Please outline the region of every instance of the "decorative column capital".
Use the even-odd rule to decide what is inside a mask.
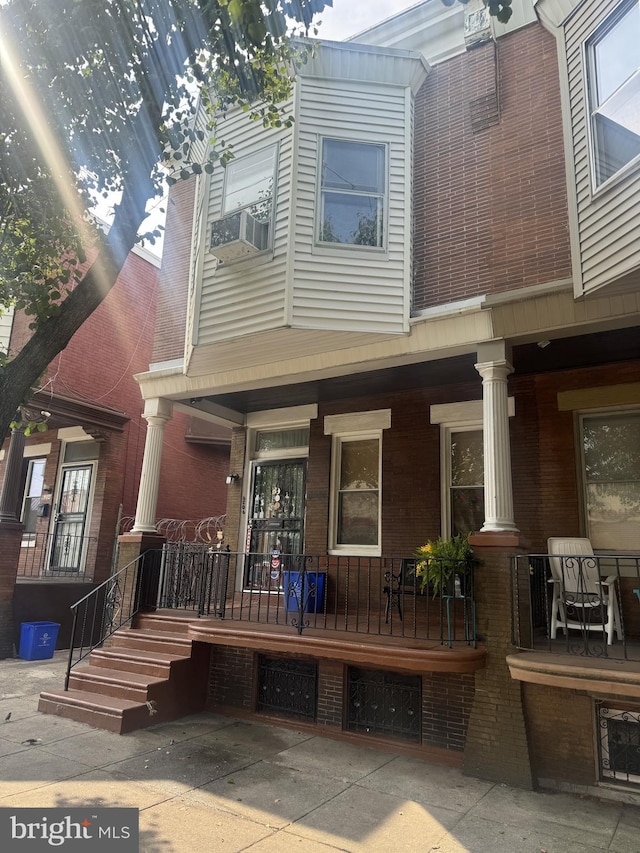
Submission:
[[[498,360],[494,361],[477,363],[473,365],[484,381],[489,380],[506,381],[508,377],[514,370],[513,366],[506,360]]]
[[[173,402],[165,398],[150,398],[145,401],[143,416],[149,423],[153,423],[151,419],[155,419],[156,425],[162,425],[172,418],[173,410]]]

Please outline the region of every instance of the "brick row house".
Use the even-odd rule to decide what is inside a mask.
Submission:
[[[225,590],[207,619],[183,614],[182,633],[204,659],[198,681],[202,707],[274,720],[461,765],[467,773],[526,786],[634,787],[640,777],[631,757],[640,733],[640,683],[638,676],[640,513],[640,250],[637,62],[638,4],[621,0],[519,0],[506,26],[489,19],[481,3],[449,6],[426,0],[345,43],[323,42],[299,72],[291,107],[293,126],[264,130],[232,110],[224,116],[225,139],[235,147],[228,166],[176,187],[167,238],[172,324],[157,325],[156,363],[137,377],[150,419],[147,442],[157,446],[175,408],[232,430],[227,506]],[[454,588],[419,588],[412,555],[427,540],[469,533],[475,562]],[[565,559],[557,577],[548,539],[580,540],[569,552],[582,582],[591,563],[607,582],[569,591]],[[134,534],[152,533],[157,484],[150,477],[140,485]],[[604,612],[610,604],[616,620],[610,643]]]
[[[11,569],[16,582],[11,584],[13,636],[6,636],[6,644],[18,647],[22,622],[54,621],[61,625],[57,648],[68,648],[71,623],[70,606],[109,577],[113,571],[117,533],[134,516],[144,448],[146,423],[141,416],[143,405],[133,374],[148,367],[152,357],[160,261],[146,249],[135,249],[129,256],[113,290],[47,370],[25,408],[25,415],[44,422],[47,430],[26,437],[14,430],[13,442],[20,444],[16,469],[5,478],[16,503],[8,514],[20,522]],[[160,472],[161,491],[154,519],[201,519],[224,514],[224,476],[228,467],[229,431],[194,431],[187,415],[177,415],[168,431]],[[6,341],[10,354],[18,351],[30,333],[26,315],[17,312],[7,325]],[[0,453],[0,482],[4,482],[10,444],[8,439]]]

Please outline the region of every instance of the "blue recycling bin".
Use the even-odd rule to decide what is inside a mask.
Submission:
[[[19,651],[18,656],[25,660],[42,660],[52,658],[55,650],[60,623],[42,622],[21,623]]]
[[[303,613],[323,613],[325,578],[327,573],[310,571],[305,573],[304,582],[303,605]],[[283,571],[284,591],[284,609],[288,612],[293,611],[298,613],[300,605],[300,593],[302,585],[300,571]]]

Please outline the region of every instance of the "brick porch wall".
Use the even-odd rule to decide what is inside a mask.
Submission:
[[[467,727],[474,696],[474,676],[440,673],[423,673],[422,678],[422,746],[460,753],[464,749]],[[208,689],[207,707],[211,710],[218,708],[254,713],[255,679],[256,674],[255,653],[252,649],[215,646],[212,653]],[[342,731],[345,718],[345,696],[347,667],[337,661],[318,660],[317,727],[331,729],[334,735]]]
[[[560,782],[592,786],[597,783],[593,701],[587,694],[572,690],[555,688],[542,685],[523,683],[523,692],[531,750],[533,770],[536,780]]]
[[[476,558],[480,561],[475,573],[475,596],[477,612],[477,632],[487,651],[486,668],[477,672],[475,680],[475,696],[469,720],[463,770],[468,775],[531,789],[533,785],[526,725],[523,705],[521,683],[511,678],[506,662],[506,656],[514,650],[511,641],[510,585],[510,548],[474,546]]]

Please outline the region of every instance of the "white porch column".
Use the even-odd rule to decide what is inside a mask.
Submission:
[[[503,357],[485,361],[479,361],[475,366],[483,380],[483,423],[485,520],[481,532],[518,532],[514,519],[509,426],[507,379],[513,368],[508,360],[504,342],[496,342],[479,349],[478,356],[503,354]]]
[[[160,398],[146,400],[143,416],[148,422],[141,474],[135,520],[131,533],[156,532],[155,519],[159,485],[164,427],[172,415],[172,401]]]

